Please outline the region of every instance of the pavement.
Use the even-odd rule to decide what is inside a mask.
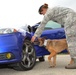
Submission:
[[[76,69],[65,69],[65,66],[69,63],[70,59],[70,56],[68,55],[63,55],[59,54],[61,55],[57,55],[57,66],[54,68],[49,68],[49,64],[47,58],[49,56],[45,56],[45,61],[43,62],[39,62],[37,59],[35,67],[31,70],[29,71],[18,71],[8,68],[9,67],[0,68],[0,75],[76,75]]]

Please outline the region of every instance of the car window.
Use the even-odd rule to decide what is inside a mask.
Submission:
[[[61,28],[65,26],[53,21],[49,21],[45,26],[44,30],[54,29],[59,28]],[[32,32],[35,32],[38,27],[39,27],[41,22],[38,22],[38,24],[37,22],[35,26],[32,26]]]
[[[49,21],[46,25],[44,29],[45,30],[51,29],[62,28],[61,24],[58,23],[53,21]]]

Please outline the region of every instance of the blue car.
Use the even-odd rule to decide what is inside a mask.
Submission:
[[[7,64],[11,66],[16,70],[29,70],[33,68],[35,64],[36,60],[36,53],[34,48],[27,36],[24,36],[23,33],[19,32],[12,28],[3,28],[5,29],[0,29],[0,64],[2,65],[3,64]],[[30,35],[29,33],[28,36]],[[31,38],[30,36],[29,38]]]
[[[12,28],[8,28],[0,29],[0,64],[6,64],[10,65],[16,70],[29,70],[33,68],[36,62],[37,57],[39,60],[40,61],[44,61],[44,56],[49,54],[49,53],[44,47],[40,47],[37,45],[32,44],[30,41],[36,30],[39,26],[40,25],[38,22],[37,24],[31,27],[30,26],[26,27],[28,28],[28,31],[25,30],[25,32],[18,31]],[[66,38],[63,26],[55,22],[51,21],[49,21],[46,25],[42,34],[41,37],[46,37],[46,39],[61,39]],[[66,52],[66,51],[67,50],[63,51]]]

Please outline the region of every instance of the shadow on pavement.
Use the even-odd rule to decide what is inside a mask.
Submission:
[[[0,69],[8,69],[6,68],[11,69],[12,69],[14,68],[6,64],[2,64],[2,66],[0,63]]]

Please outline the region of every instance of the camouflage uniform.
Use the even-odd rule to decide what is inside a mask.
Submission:
[[[65,23],[65,25],[64,23],[65,29],[66,37],[68,45],[68,49],[70,52],[71,58],[76,59],[76,33],[75,28],[76,30],[76,13],[70,13],[66,15],[68,16]],[[74,61],[76,62],[75,59]]]
[[[45,13],[47,14],[45,14],[40,26],[39,27],[36,31],[34,35],[34,36],[39,37],[40,37],[41,34],[44,29],[45,26],[48,21],[51,20],[55,21],[60,24],[63,25],[64,25],[65,33],[66,33],[66,37],[68,45],[68,49],[70,52],[71,58],[76,59],[76,30],[75,32],[76,26],[76,12],[75,12],[71,9],[63,7],[55,7],[52,9],[48,8],[47,12]]]

